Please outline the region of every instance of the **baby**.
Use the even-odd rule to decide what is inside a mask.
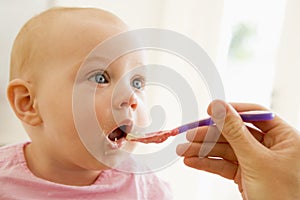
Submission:
[[[0,148],[0,199],[171,199],[169,186],[152,174],[142,174],[126,173],[113,168],[127,159],[119,150],[123,148],[130,152],[134,148],[131,141],[126,143],[123,132],[132,130],[135,124],[144,120],[143,107],[144,93],[143,88],[144,76],[133,71],[144,62],[138,52],[122,56],[113,62],[106,68],[99,66],[78,73],[87,56],[98,44],[115,35],[128,30],[127,25],[114,15],[106,11],[89,8],[55,8],[46,11],[33,18],[22,28],[15,41],[11,56],[10,81],[7,92],[9,101],[16,115],[21,121],[31,140],[30,142]],[[80,137],[83,133],[78,131],[75,121],[74,112],[74,85],[82,92],[93,92],[95,116],[102,131],[99,141],[93,141],[102,152],[100,158],[96,156],[89,150]],[[104,156],[109,151],[109,157]],[[87,131],[90,124],[86,124]],[[120,90],[115,89],[122,85]]]

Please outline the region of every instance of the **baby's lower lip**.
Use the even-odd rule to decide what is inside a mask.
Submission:
[[[108,139],[111,147],[113,149],[118,149],[122,147],[127,141],[125,138],[122,138],[116,141],[112,141]]]

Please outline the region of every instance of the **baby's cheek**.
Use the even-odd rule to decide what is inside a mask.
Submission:
[[[140,127],[145,127],[149,126],[150,122],[150,119],[146,109],[145,106],[140,106],[137,108],[136,115],[136,125]]]
[[[97,92],[95,96],[95,101],[94,99],[95,106],[94,104],[94,109],[97,115],[101,116],[106,114],[107,113],[111,110],[111,100],[110,96],[105,94],[104,92],[104,94],[100,94],[100,92]]]
[[[113,124],[112,120],[113,120],[112,114],[111,107],[110,105],[104,106],[104,104],[100,103],[99,103],[95,105],[95,109],[94,111],[97,118],[97,120],[102,129],[107,130],[105,129],[110,129],[111,124]]]

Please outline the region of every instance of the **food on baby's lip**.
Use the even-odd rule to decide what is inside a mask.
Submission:
[[[176,129],[165,131],[161,131],[153,133],[148,134],[141,137],[138,136],[134,134],[129,133],[126,137],[126,140],[131,141],[146,143],[146,144],[151,143],[161,143],[168,139],[168,137],[177,135],[179,133],[177,127]]]
[[[146,136],[144,135],[138,135],[134,133],[128,133],[126,137],[126,140],[130,141],[133,140],[140,138],[142,138]]]

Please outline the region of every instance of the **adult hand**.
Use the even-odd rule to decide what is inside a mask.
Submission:
[[[189,143],[177,145],[177,154],[183,156],[185,164],[193,168],[213,173],[235,181],[244,199],[267,200],[293,200],[300,199],[300,137],[299,132],[286,123],[276,115],[274,120],[257,122],[252,123],[256,128],[248,126],[243,122],[237,112],[241,112],[255,110],[267,110],[263,107],[255,104],[235,103],[230,105],[220,100],[214,100],[208,108],[208,113],[216,123],[216,127],[210,127],[213,131],[208,131],[208,127],[202,127],[194,131],[187,133],[187,138]],[[205,139],[207,133],[212,134],[216,133],[221,130],[221,135],[212,149],[206,156],[202,158],[198,155],[202,146],[209,145],[212,141]]]

